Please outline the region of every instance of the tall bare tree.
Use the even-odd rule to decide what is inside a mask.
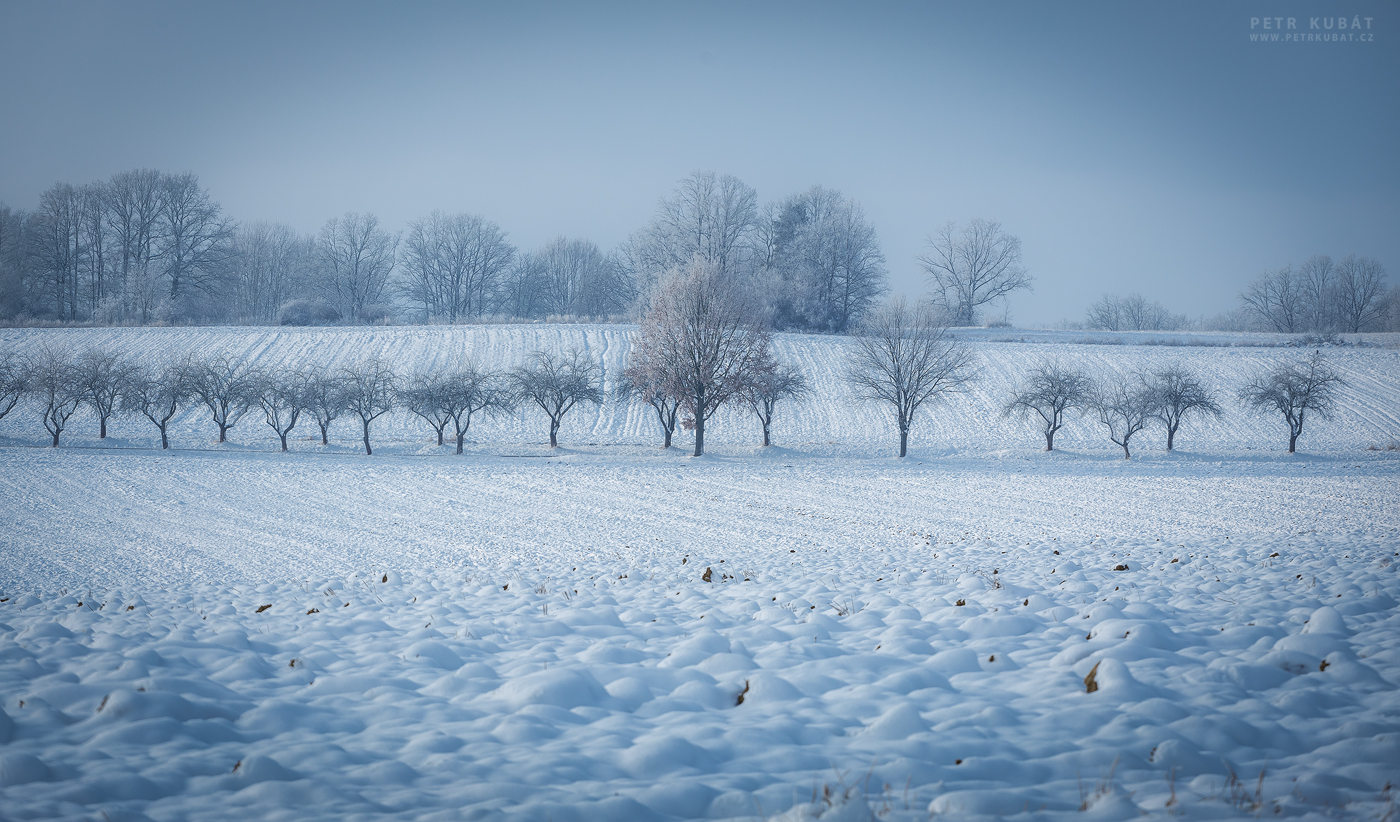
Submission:
[[[403,252],[404,293],[412,301],[421,304],[429,318],[450,322],[479,317],[491,311],[500,285],[517,253],[498,225],[479,216],[464,214],[447,215],[436,211],[410,225]]]
[[[1384,324],[1387,314],[1385,278],[1385,271],[1380,262],[1371,258],[1348,255],[1337,267],[1334,303],[1336,320],[1341,330],[1353,333],[1371,330],[1379,330]]]
[[[573,349],[561,356],[539,351],[533,354],[529,365],[520,366],[511,372],[511,380],[518,401],[532,403],[544,411],[549,419],[549,440],[551,449],[558,446],[557,435],[565,415],[579,403],[598,405],[602,403],[602,373],[600,365],[580,349]]]
[[[670,197],[662,199],[651,222],[631,239],[629,253],[639,293],[645,294],[666,272],[687,268],[695,258],[701,260],[721,276],[741,278],[750,276],[755,259],[755,232],[758,218],[757,193],[737,178],[708,171],[697,171],[682,180]]]
[[[974,218],[961,232],[952,221],[928,240],[929,251],[918,259],[932,282],[934,302],[948,313],[953,324],[963,326],[972,325],[981,306],[1002,298],[1014,291],[1031,288],[1032,278],[1022,265],[1020,239],[1004,232],[998,222]]]
[[[1082,411],[1088,407],[1093,389],[1093,381],[1080,371],[1052,362],[1044,362],[1029,371],[1021,387],[1015,391],[1003,408],[1003,416],[1020,416],[1039,419],[1046,441],[1045,451],[1053,451],[1054,436],[1065,424],[1067,415],[1072,409]]]
[[[1304,286],[1290,264],[1272,272],[1266,272],[1241,294],[1242,301],[1253,316],[1264,325],[1274,331],[1284,333],[1296,333],[1306,329],[1308,311]]]
[[[330,219],[321,230],[317,245],[324,288],[343,316],[357,320],[364,319],[367,309],[377,304],[383,297],[396,261],[397,238],[380,228],[378,218],[371,214],[346,213],[343,217]]]
[[[165,176],[161,210],[163,239],[161,261],[171,303],[177,306],[191,298],[191,292],[202,292],[205,297],[216,292],[227,272],[230,258],[233,224],[222,216],[221,208],[200,185],[196,174],[187,173]]]
[[[1315,415],[1325,420],[1330,418],[1336,407],[1338,390],[1345,385],[1345,381],[1330,365],[1320,351],[1316,351],[1302,363],[1281,363],[1257,374],[1239,390],[1239,399],[1248,408],[1263,411],[1273,410],[1282,415],[1289,429],[1288,453],[1294,453],[1308,415]]]
[[[907,457],[909,431],[920,408],[946,395],[965,390],[976,377],[975,354],[950,334],[930,306],[922,304],[912,306],[902,296],[868,313],[857,330],[848,356],[845,378],[861,399],[891,405],[899,435],[899,458]]]
[[[765,359],[770,341],[759,309],[740,283],[713,264],[696,257],[685,269],[671,273],[655,292],[635,343],[634,355],[657,370],[649,380],[667,386],[667,391],[681,399],[682,408],[689,413],[695,434],[694,456],[703,456],[705,424],[714,413],[740,391],[755,365]]]
[[[240,227],[233,235],[229,282],[230,312],[233,318],[260,323],[272,323],[279,320],[279,311],[288,301],[309,293],[314,272],[314,240],[303,236],[290,227],[282,224],[259,222]]]
[[[82,236],[82,218],[83,196],[80,188],[59,182],[41,194],[39,208],[34,213],[34,259],[42,286],[42,304],[52,316],[60,320],[78,319],[80,286],[79,275],[83,251]]]
[[[140,169],[116,174],[105,184],[105,219],[112,236],[116,287],[119,298],[119,316],[147,322],[155,309],[154,302],[159,296],[155,283],[154,263],[160,253],[162,203],[166,190],[161,173],[150,169]]]

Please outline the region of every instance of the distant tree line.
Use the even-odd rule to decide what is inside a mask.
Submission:
[[[371,213],[350,213],[328,220],[318,233],[304,234],[286,225],[262,222],[240,223],[227,215],[194,175],[139,169],[86,185],[55,184],[27,213],[0,204],[0,320],[108,324],[199,323],[293,324],[370,323],[391,320],[456,323],[486,319],[613,318],[643,314],[663,273],[699,260],[763,296],[758,307],[770,328],[846,332],[886,290],[886,266],[875,232],[858,204],[821,186],[760,208],[755,191],[734,177],[695,172],[658,204],[654,218],[608,254],[587,239],[560,237],[535,250],[519,250],[497,224],[478,215],[435,212],[393,234]]]

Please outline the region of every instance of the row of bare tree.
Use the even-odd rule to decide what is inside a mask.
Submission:
[[[1179,364],[1152,373],[1138,372],[1097,381],[1082,371],[1048,361],[1032,369],[1002,409],[1005,416],[1017,415],[1032,420],[1045,436],[1047,452],[1053,450],[1055,436],[1073,412],[1091,415],[1107,428],[1109,439],[1123,449],[1125,460],[1130,458],[1131,438],[1154,422],[1164,426],[1167,451],[1173,450],[1175,437],[1187,416],[1209,415],[1219,418],[1223,413],[1216,394],[1197,375]],[[1345,382],[1318,351],[1301,363],[1283,363],[1259,373],[1237,391],[1237,398],[1246,408],[1281,413],[1289,429],[1288,452],[1293,453],[1307,417],[1329,418],[1337,406],[1337,392]]]
[[[1252,283],[1241,295],[1244,310],[1260,328],[1283,333],[1351,333],[1384,330],[1400,322],[1400,287],[1388,291],[1384,268],[1378,260],[1352,254],[1336,263],[1327,255],[1315,255],[1296,268],[1291,265],[1264,274]]]

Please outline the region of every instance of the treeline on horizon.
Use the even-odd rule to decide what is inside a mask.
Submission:
[[[652,219],[608,252],[587,239],[559,237],[537,249],[517,249],[499,225],[479,215],[432,212],[394,234],[371,213],[345,213],[309,235],[280,223],[238,221],[226,214],[194,174],[137,169],[84,185],[54,184],[30,212],[0,204],[0,323],[12,325],[307,325],[566,320],[635,321],[661,278],[699,258],[759,297],[769,329],[847,334],[888,292],[888,273],[878,237],[859,204],[821,185],[760,206],[755,190],[733,176],[695,171],[659,202]],[[1118,331],[1218,330],[1317,333],[1400,330],[1400,287],[1388,288],[1384,267],[1374,259],[1351,255],[1337,262],[1319,254],[1298,266],[1265,273],[1242,293],[1239,306],[1213,317],[1190,319],[1138,294],[1106,294],[1088,307],[1084,320],[1061,321],[1060,328]],[[928,279],[928,298],[949,325],[1010,325],[1007,295],[1031,286],[1032,278],[1021,265],[1021,242],[992,221],[972,220],[962,228],[951,223],[932,234],[919,261]]]

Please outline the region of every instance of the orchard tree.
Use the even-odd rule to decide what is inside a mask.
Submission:
[[[219,429],[218,443],[226,443],[227,433],[259,400],[257,388],[258,376],[250,366],[228,355],[221,354],[206,360],[193,359],[188,362],[187,384],[191,393],[209,409],[213,421]]]
[[[908,436],[916,413],[923,405],[949,394],[965,390],[976,379],[975,356],[971,349],[954,338],[929,305],[910,306],[902,296],[882,307],[869,312],[857,330],[848,358],[845,379],[862,399],[892,405],[899,436],[899,458],[907,456]]]
[[[663,450],[672,447],[672,438],[678,422],[682,399],[676,391],[670,372],[663,363],[655,363],[644,357],[642,352],[634,351],[617,384],[616,393],[619,400],[626,402],[641,400],[653,410],[663,431]]]
[[[253,389],[257,403],[263,412],[265,421],[279,437],[282,452],[288,452],[287,437],[310,404],[311,376],[303,369],[284,368],[260,375],[253,380]]]
[[[331,423],[348,409],[347,383],[341,376],[325,372],[311,373],[307,386],[306,411],[312,415],[316,422],[320,431],[323,446],[328,444],[328,431]]]
[[[396,405],[395,374],[387,362],[376,357],[368,357],[354,366],[343,370],[341,374],[345,409],[358,417],[362,424],[362,436],[366,455],[372,455],[370,436],[370,426],[374,420],[394,409]]]
[[[739,394],[759,420],[762,430],[764,448],[771,445],[771,427],[777,405],[781,401],[798,399],[811,391],[803,371],[796,367],[778,362],[770,356],[757,363]]]
[[[70,418],[83,403],[84,392],[79,370],[72,356],[65,350],[45,346],[35,353],[28,362],[26,383],[30,392],[35,396],[40,407],[44,427],[52,437],[52,448],[60,445],[60,436]]]
[[[1246,406],[1257,411],[1276,411],[1283,416],[1289,430],[1288,453],[1294,453],[1307,416],[1311,413],[1325,420],[1330,418],[1336,407],[1338,390],[1346,384],[1341,376],[1334,370],[1319,351],[1315,351],[1304,363],[1282,363],[1258,374],[1238,392],[1239,399]]]
[[[694,456],[703,456],[705,425],[710,417],[741,390],[757,364],[766,358],[770,341],[759,310],[735,279],[713,264],[697,257],[683,270],[672,272],[656,290],[644,319],[632,355],[655,368],[653,381],[680,400],[682,410],[689,414],[695,433]]]
[[[95,348],[87,351],[79,358],[77,365],[77,376],[83,392],[83,403],[90,408],[99,421],[99,439],[106,439],[108,421],[119,409],[122,392],[131,375],[135,365],[119,353],[103,351]]]
[[[0,419],[4,418],[25,396],[28,378],[26,363],[17,355],[12,352],[0,352]]]
[[[173,361],[158,370],[150,366],[139,366],[130,373],[122,391],[122,410],[127,413],[135,413],[146,417],[160,431],[161,449],[169,449],[168,426],[179,411],[192,396],[189,379],[192,364],[188,358],[180,361]]]
[[[544,411],[549,419],[549,440],[551,449],[558,446],[557,435],[565,415],[579,403],[599,405],[603,400],[601,383],[602,373],[599,364],[580,349],[573,349],[561,356],[539,351],[533,353],[530,364],[518,367],[511,372],[511,381],[517,401],[532,403]]]
[[[1051,362],[1044,362],[1030,371],[1022,385],[1003,407],[1003,416],[1019,416],[1038,419],[1046,440],[1045,451],[1053,451],[1054,436],[1065,424],[1067,414],[1072,410],[1084,411],[1089,405],[1093,388],[1093,382],[1082,372]]]
[[[951,221],[936,235],[928,240],[929,249],[919,260],[930,279],[935,303],[946,311],[952,325],[967,326],[975,322],[978,309],[1014,291],[1031,288],[1032,278],[1022,265],[1020,239],[1003,232],[998,222],[974,219],[960,231]]]
[[[1110,440],[1123,449],[1125,460],[1131,458],[1130,439],[1140,431],[1157,415],[1157,394],[1149,384],[1137,374],[1128,378],[1116,380],[1109,388],[1096,387],[1092,392],[1088,403],[1108,431]]]
[[[1219,418],[1223,413],[1215,398],[1214,393],[1205,386],[1195,373],[1180,365],[1174,365],[1153,374],[1152,389],[1155,395],[1153,415],[1164,424],[1167,433],[1166,448],[1169,452],[1173,450],[1174,438],[1187,414],[1209,414]]]
[[[457,456],[462,454],[464,439],[475,414],[507,411],[512,407],[513,398],[499,375],[479,369],[475,364],[469,363],[458,367],[438,380],[437,405],[453,422]]]

